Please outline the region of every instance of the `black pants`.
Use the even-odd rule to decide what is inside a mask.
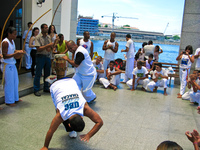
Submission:
[[[36,63],[36,54],[37,50],[33,49],[32,49],[30,54],[32,58],[31,72],[32,76],[35,75],[34,70]]]

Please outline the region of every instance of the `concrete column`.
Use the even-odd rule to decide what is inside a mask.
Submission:
[[[179,52],[180,52],[185,49],[186,46],[188,45],[192,45],[194,51],[193,52],[194,55],[196,49],[199,47],[200,47],[200,12],[200,1],[198,0],[185,0],[185,4],[184,11],[182,27],[181,38],[180,48]],[[193,63],[192,67],[192,71],[194,69],[195,63]]]
[[[61,32],[64,36],[66,40],[74,40],[75,42],[76,38],[76,34],[77,18],[77,10],[78,0],[64,0],[62,1],[61,14],[61,28],[60,30]]]

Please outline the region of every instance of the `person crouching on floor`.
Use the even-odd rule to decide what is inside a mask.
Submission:
[[[117,89],[117,85],[120,83],[120,78],[121,70],[119,68],[115,67],[114,68],[115,63],[114,61],[110,61],[109,66],[109,67],[106,71],[106,75],[107,79],[105,78],[101,78],[100,77],[99,82],[103,84],[106,89],[111,88],[115,90]]]
[[[148,78],[148,72],[146,68],[142,66],[142,62],[140,61],[137,62],[137,67],[134,69],[132,75],[133,73],[133,79],[131,79],[125,83],[131,88],[131,91],[134,91],[137,87],[137,85],[142,85],[142,90],[145,91],[146,91],[145,89],[148,83],[150,82]]]
[[[153,81],[149,82],[147,85],[146,91],[148,89],[150,89],[153,93],[153,91],[156,92],[157,92],[157,88],[160,87],[164,87],[164,95],[167,96],[167,91],[166,93],[167,87],[168,75],[164,68],[162,68],[162,64],[161,63],[157,63],[159,64],[156,64],[156,68],[153,72]]]

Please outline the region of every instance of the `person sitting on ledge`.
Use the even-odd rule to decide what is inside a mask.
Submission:
[[[137,66],[133,71],[133,79],[131,79],[125,83],[131,88],[131,91],[134,91],[137,87],[137,85],[142,85],[142,90],[145,91],[147,90],[145,89],[148,83],[150,82],[148,78],[148,72],[146,68],[142,66],[142,62],[140,61],[137,62]]]
[[[146,91],[148,89],[150,89],[152,91],[157,92],[157,88],[160,87],[164,87],[164,95],[167,96],[167,91],[166,93],[167,87],[168,75],[164,68],[162,68],[162,64],[161,63],[157,63],[156,65],[156,69],[153,72],[153,78],[152,76],[153,81],[149,82],[147,85]]]
[[[97,76],[97,80],[101,78],[102,77],[104,77],[104,68],[102,62],[102,58],[103,57],[99,56],[96,58],[97,59],[92,61],[95,68],[96,68]]]
[[[122,71],[118,68],[113,66],[116,64],[115,63],[114,61],[110,61],[109,66],[109,67],[106,71],[107,80],[106,78],[101,78],[100,77],[99,82],[103,84],[106,89],[111,88],[115,90],[117,89],[117,85],[120,83],[120,75]]]

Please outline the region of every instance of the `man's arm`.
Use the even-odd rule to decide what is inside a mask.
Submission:
[[[26,53],[22,50],[15,50],[13,54],[7,54],[8,52],[8,42],[6,41],[5,40],[2,44],[2,50],[3,58],[6,59],[13,57],[16,57],[21,56],[19,55]]]
[[[121,52],[128,52],[129,50],[129,48],[127,46],[125,50],[123,49],[122,48]]]
[[[102,127],[103,123],[103,121],[99,115],[93,110],[89,107],[87,103],[86,103],[84,107],[84,116],[86,116],[92,120],[95,124],[91,130],[86,134],[84,135],[80,135],[81,141],[86,141],[88,142],[91,137],[98,132],[98,130]]]
[[[48,149],[49,144],[54,133],[57,129],[59,125],[63,122],[63,120],[58,109],[57,108],[56,114],[52,121],[49,129],[46,135],[44,146],[45,147],[41,148],[41,150],[45,150]]]
[[[110,48],[114,53],[117,53],[118,49],[118,43],[116,41],[114,49],[112,45]]]
[[[62,57],[62,58],[69,62],[72,66],[76,67],[80,66],[76,64],[74,60],[71,60],[67,57],[69,56],[66,56]]]
[[[35,40],[35,47],[36,47],[38,52],[40,52],[44,50],[51,51],[51,49],[54,45],[54,43],[50,43],[46,45],[42,46],[41,45],[41,44],[38,37],[36,37]]]
[[[44,50],[47,50],[48,52],[51,51],[52,46],[53,48],[54,43],[49,43],[49,44],[42,46],[34,46],[36,47],[38,52],[40,52]]]
[[[93,42],[91,42],[90,53],[91,60],[93,57]]]
[[[102,50],[103,48],[103,50],[107,50],[108,49],[107,44],[108,40],[107,39],[104,43]]]
[[[115,72],[110,74],[113,75],[117,75],[123,72],[119,69],[120,68],[115,67]]]
[[[76,56],[75,60],[70,60],[68,56],[61,57],[64,59],[69,62],[72,66],[77,67],[81,64],[81,62],[85,59],[83,53],[79,52],[76,54]]]
[[[200,55],[200,51],[196,52],[195,53],[194,58],[197,59]]]
[[[132,91],[136,90],[135,89],[135,75],[133,75],[132,86],[131,92]]]

